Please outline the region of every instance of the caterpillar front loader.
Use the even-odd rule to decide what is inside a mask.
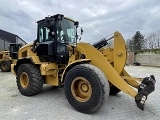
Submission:
[[[19,43],[10,43],[9,46],[9,51],[5,50],[7,51],[1,51],[0,54],[0,68],[2,72],[7,72],[11,71],[11,63],[15,61],[18,57],[18,51],[19,49],[22,45]]]
[[[64,87],[65,94],[68,101],[71,105],[74,108],[78,111],[85,113],[92,113],[98,110],[101,106],[105,98],[106,98],[110,95],[114,95],[121,91],[133,97],[138,107],[143,110],[144,109],[144,105],[148,95],[149,94],[154,91],[155,78],[152,74],[150,77],[145,77],[144,79],[136,78],[131,77],[124,69],[127,57],[127,53],[125,43],[123,38],[119,32],[115,32],[113,36],[108,39],[104,38],[104,39],[92,45],[88,43],[81,42],[77,43],[78,35],[77,31],[79,22],[75,21],[60,14],[56,14],[58,15],[51,16],[37,22],[38,25],[37,30],[37,39],[33,43],[22,46],[18,52],[18,58],[17,62],[11,65],[11,70],[16,76],[18,89],[21,94],[27,96],[32,96],[40,93],[43,87],[43,84],[48,84],[54,86]],[[105,48],[107,41],[113,39],[114,43],[114,48]]]

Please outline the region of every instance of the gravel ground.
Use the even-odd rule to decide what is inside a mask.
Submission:
[[[160,97],[159,91],[160,89],[160,68],[153,67],[135,66],[127,66],[126,69],[130,74],[131,75],[135,77],[143,77],[151,75],[149,74],[154,74],[156,78],[157,81],[156,86],[156,90],[151,94],[149,96],[146,102],[145,110],[143,111],[137,108],[134,99],[122,92],[115,96],[110,96],[105,102],[102,108],[97,112],[93,114],[84,114],[76,111],[70,106],[65,97],[63,88],[59,89],[55,88],[51,86],[44,86],[44,88],[41,94],[31,97],[26,97],[21,95],[17,89],[15,76],[11,73],[4,73],[0,72],[0,120],[107,120],[105,119],[112,120],[126,120],[130,119],[135,120],[143,120],[141,119],[148,120],[159,120],[160,118],[160,101],[159,103]]]

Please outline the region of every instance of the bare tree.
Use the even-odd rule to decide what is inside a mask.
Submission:
[[[156,44],[156,48],[160,48],[160,30],[156,32],[156,40],[155,38]]]
[[[160,29],[159,31],[151,33],[145,40],[146,42],[147,48],[151,49],[155,49],[160,48]]]
[[[131,39],[127,39],[126,42],[126,46],[128,50],[128,51],[133,50],[133,43]]]

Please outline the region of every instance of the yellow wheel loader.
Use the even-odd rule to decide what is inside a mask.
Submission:
[[[1,51],[0,54],[0,68],[2,72],[9,72],[11,69],[11,61],[10,52],[8,51]]]
[[[43,87],[43,84],[48,84],[54,86],[64,86],[65,95],[70,105],[78,111],[85,113],[93,113],[97,111],[102,105],[104,100],[110,95],[114,95],[121,91],[133,97],[138,107],[143,110],[144,109],[144,105],[148,95],[149,94],[154,91],[155,87],[154,88],[155,81],[154,74],[149,77],[145,77],[144,79],[131,77],[124,69],[126,63],[127,53],[126,49],[125,42],[122,36],[119,32],[115,32],[112,37],[103,39],[92,45],[88,43],[80,42],[76,42],[79,38],[77,30],[78,28],[79,22],[75,21],[60,14],[56,14],[58,15],[51,16],[37,22],[38,25],[37,30],[37,39],[33,43],[22,46],[18,52],[18,58],[17,62],[11,65],[11,70],[16,76],[16,80],[19,91],[22,95],[28,96],[32,96],[40,93]],[[109,40],[113,40],[114,47],[105,47]]]
[[[22,44],[16,43],[10,43],[9,47],[9,51],[5,50],[7,51],[1,51],[0,54],[0,68],[2,72],[7,72],[11,71],[11,63],[15,61],[18,57],[18,52],[19,48],[23,45]]]

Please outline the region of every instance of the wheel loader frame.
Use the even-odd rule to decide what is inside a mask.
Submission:
[[[44,84],[47,84],[55,86],[63,86],[66,81],[65,79],[67,75],[74,67],[81,68],[80,66],[78,67],[76,66],[83,64],[88,67],[90,67],[86,69],[91,69],[95,72],[93,65],[98,71],[102,71],[101,76],[105,76],[108,80],[110,87],[113,86],[120,91],[122,91],[136,99],[137,106],[143,110],[144,106],[144,103],[139,107],[139,103],[140,103],[143,97],[144,92],[147,97],[154,89],[154,85],[151,85],[151,90],[146,93],[145,88],[140,98],[139,96],[139,88],[144,79],[140,78],[134,78],[129,75],[125,70],[126,61],[127,57],[127,52],[126,48],[125,41],[122,36],[119,32],[115,32],[112,37],[106,39],[106,38],[92,45],[88,43],[79,42],[81,43],[76,43],[76,45],[70,44],[69,45],[66,41],[70,39],[68,37],[64,40],[65,34],[59,37],[60,33],[68,31],[60,25],[70,25],[70,29],[74,29],[74,34],[77,42],[78,35],[76,30],[78,26],[78,22],[76,22],[68,18],[66,18],[62,15],[55,15],[40,21],[38,21],[38,25],[37,40],[32,44],[28,44],[22,47],[18,52],[18,58],[17,62],[12,64],[11,67],[12,72],[16,75],[21,75],[21,73],[29,80],[27,73],[24,74],[21,68],[25,69],[25,65],[29,70],[29,66],[33,66],[34,70],[39,69],[39,73],[36,74],[43,76]],[[46,35],[50,35],[50,33],[46,34],[46,30],[50,29],[54,36],[48,43]],[[109,40],[113,40],[114,45],[111,47],[105,48],[105,46]],[[43,28],[45,35],[42,41],[41,38],[41,28]],[[147,80],[146,86],[150,84],[151,82]],[[21,76],[18,76],[18,79],[21,79]],[[85,84],[86,79],[83,78]],[[90,64],[89,66],[84,64]],[[57,31],[55,35],[55,33],[56,29]],[[137,91],[134,88],[138,89]],[[62,40],[64,41],[63,44]],[[145,102],[145,100],[142,101]],[[62,38],[64,39],[59,39]],[[57,47],[62,47],[60,48]],[[78,77],[81,78],[83,77]],[[95,89],[97,88],[92,88]]]

